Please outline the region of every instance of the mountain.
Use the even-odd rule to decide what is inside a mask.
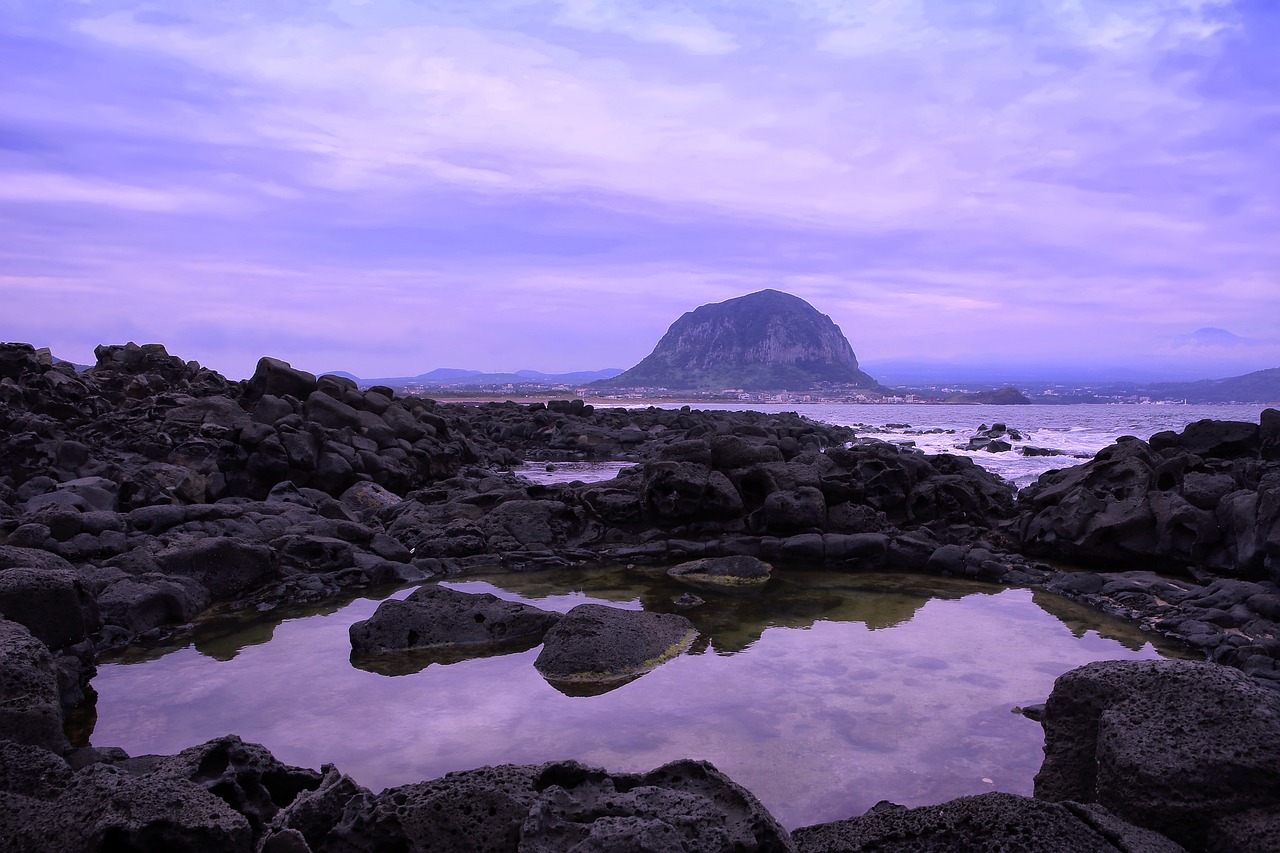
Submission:
[[[1164,399],[1184,399],[1190,403],[1246,402],[1280,402],[1280,368],[1270,368],[1249,373],[1244,375],[1220,379],[1180,383],[1160,383],[1149,386],[1151,395]]]
[[[837,325],[802,299],[780,291],[768,289],[719,303],[704,305],[677,318],[647,358],[618,376],[592,384],[598,388],[641,387],[686,390],[720,390],[725,389],[807,391],[819,386],[853,386],[878,393],[886,390],[860,369],[853,349]]]
[[[330,371],[331,375],[343,376],[355,381],[362,389],[379,384],[396,389],[415,388],[419,389],[484,390],[500,390],[493,386],[581,386],[590,382],[615,376],[622,372],[620,368],[552,374],[529,370],[522,370],[512,373],[487,373],[479,371],[454,368],[439,368],[428,372],[408,377],[362,378],[343,371]]]

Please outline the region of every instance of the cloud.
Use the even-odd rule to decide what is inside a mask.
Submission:
[[[469,353],[473,369],[628,367],[682,311],[764,287],[791,289],[845,326],[861,358],[934,350],[959,357],[997,345],[1066,355],[1086,345],[1101,358],[1169,349],[1185,330],[1211,324],[1269,341],[1280,309],[1280,214],[1267,180],[1280,145],[1265,9],[1249,4],[1156,0],[1129,3],[829,2],[493,2],[166,2],[163,15],[143,3],[27,7],[0,27],[7,83],[0,114],[0,255],[3,296],[17,298],[0,334],[74,342],[54,321],[58,300],[99,288],[103,296],[87,301],[110,332],[198,340],[239,366],[279,343],[299,358],[365,360],[348,368],[371,376],[428,368]],[[380,357],[371,345],[342,345],[354,332],[384,343]],[[333,320],[369,314],[368,329]],[[94,322],[75,320],[81,346]]]
[[[622,35],[639,41],[672,46],[693,54],[718,55],[730,53],[736,49],[735,38],[712,25],[702,16],[683,6],[655,6],[651,4],[640,5],[612,0],[561,0],[559,13],[553,19],[558,24],[590,31]]]

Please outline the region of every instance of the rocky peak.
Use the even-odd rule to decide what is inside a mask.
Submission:
[[[743,388],[750,390],[808,390],[820,384],[855,386],[874,390],[880,386],[860,370],[852,347],[835,322],[800,298],[777,290],[768,289],[719,303],[704,305],[681,316],[660,340],[651,354],[630,370],[597,385],[616,387],[645,386],[697,389]]]

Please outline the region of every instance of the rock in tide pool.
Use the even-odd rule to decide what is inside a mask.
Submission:
[[[349,630],[354,655],[377,656],[383,660],[361,659],[362,667],[389,674],[417,671],[432,661],[462,659],[532,647],[561,618],[560,614],[544,611],[530,605],[502,600],[491,594],[473,594],[428,584],[416,590],[405,599],[383,601],[370,619],[354,623]],[[415,652],[413,660],[387,660],[394,652]]]
[[[682,563],[669,569],[666,573],[675,580],[700,588],[739,590],[753,590],[763,588],[771,576],[772,568],[770,564],[752,556],[731,556],[727,557],[707,558]]]
[[[690,646],[697,634],[693,624],[683,616],[621,609],[593,604],[581,604],[569,611],[545,636],[543,649],[535,662],[535,667],[553,686],[570,695],[593,695],[611,690],[652,670],[662,663],[682,653]]]

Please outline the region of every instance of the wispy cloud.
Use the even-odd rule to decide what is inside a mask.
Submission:
[[[635,0],[504,0],[497,2],[189,2],[27,6],[0,27],[0,216],[9,276],[0,285],[15,307],[0,334],[48,340],[57,281],[117,294],[136,285],[151,301],[103,298],[99,316],[119,315],[119,328],[202,341],[228,363],[252,363],[247,347],[276,340],[307,353],[336,352],[351,325],[332,324],[325,300],[348,313],[395,305],[382,352],[353,353],[352,370],[374,374],[433,365],[442,352],[475,368],[628,366],[682,310],[763,287],[782,286],[814,302],[847,330],[861,358],[942,347],[954,358],[987,351],[994,337],[1056,355],[1082,348],[1098,361],[1154,351],[1206,324],[1260,340],[1279,339],[1280,197],[1271,174],[1280,149],[1280,86],[1269,51],[1280,24],[1261,4],[1223,0],[1077,0],[1055,4],[806,0],[652,4]],[[454,336],[448,323],[408,322],[414,312],[487,329]],[[540,345],[521,357],[522,320],[536,322]]]

